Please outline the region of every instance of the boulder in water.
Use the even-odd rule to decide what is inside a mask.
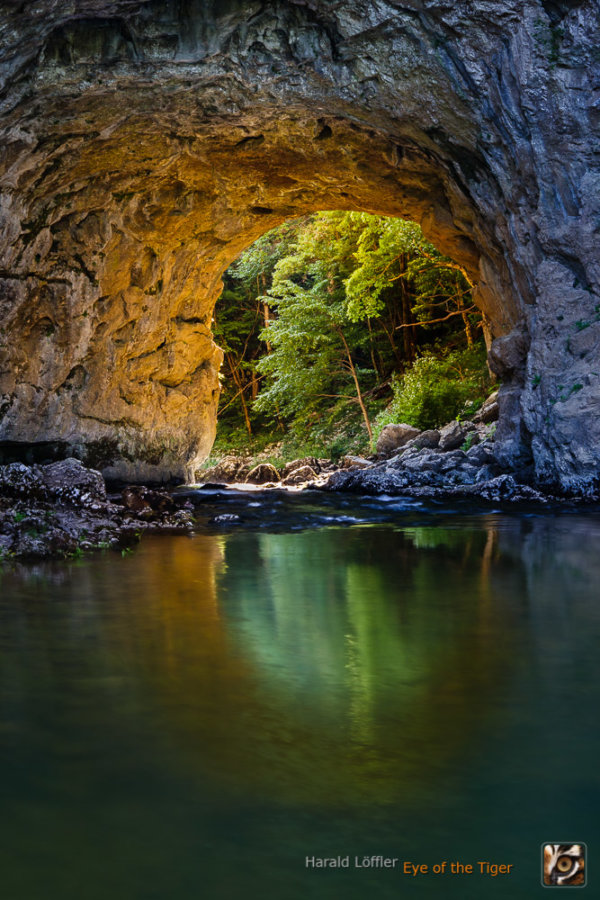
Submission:
[[[292,473],[298,469],[309,466],[317,474],[320,470],[320,466],[319,461],[314,457],[308,456],[303,458],[299,458],[289,462],[285,466],[282,473],[284,479],[288,477]]]
[[[126,487],[122,493],[122,498],[123,504],[127,509],[136,513],[144,513],[145,515],[157,513],[159,514],[176,512],[177,507],[172,498],[167,492],[153,490],[143,486],[136,485]]]
[[[363,468],[367,468],[371,466],[371,462],[363,457],[354,455],[347,455],[342,458],[340,468],[345,469],[354,467]]]
[[[223,457],[215,466],[208,469],[197,471],[196,476],[197,480],[201,482],[224,483],[232,483],[243,480],[248,470],[247,465],[243,459],[238,456],[231,455]]]

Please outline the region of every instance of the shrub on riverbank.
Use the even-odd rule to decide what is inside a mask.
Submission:
[[[485,400],[491,389],[491,382],[487,367],[485,346],[481,344],[464,350],[454,351],[439,358],[430,354],[419,357],[410,369],[400,376],[395,376],[392,381],[394,396],[392,401],[384,411],[377,416],[375,424],[375,435],[379,434],[385,425],[392,423],[406,423],[421,429],[436,428],[453,419],[475,413]]]

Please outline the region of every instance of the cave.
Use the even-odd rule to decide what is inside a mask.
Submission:
[[[0,12],[5,37],[1,62],[0,155],[0,444],[12,448],[52,447],[101,469],[106,477],[142,482],[190,478],[209,452],[215,435],[220,355],[209,325],[225,269],[256,237],[290,218],[323,209],[355,210],[415,220],[431,242],[469,271],[484,318],[491,368],[501,381],[498,457],[514,468],[532,460],[537,483],[577,494],[593,491],[600,473],[600,373],[594,370],[600,342],[600,266],[597,249],[600,216],[598,109],[600,11],[593,0],[549,5],[536,0],[428,2],[288,0],[267,4],[249,0],[158,2],[82,0],[63,8],[44,0],[31,9],[15,3]]]

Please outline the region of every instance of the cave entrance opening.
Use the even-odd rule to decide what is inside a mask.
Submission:
[[[27,274],[11,282],[10,334],[19,333],[19,342],[7,342],[3,390],[8,406],[0,425],[0,441],[53,441],[113,479],[142,482],[192,480],[209,455],[215,439],[217,409],[221,399],[221,436],[228,421],[218,378],[223,355],[212,335],[213,309],[219,329],[226,304],[218,303],[224,271],[258,238],[286,222],[324,210],[418,221],[427,240],[464,270],[473,285],[472,301],[482,311],[486,344],[513,331],[520,315],[506,256],[503,225],[491,187],[483,210],[465,184],[459,163],[409,137],[393,136],[340,115],[315,115],[313,110],[268,108],[260,113],[207,124],[178,142],[145,118],[128,117],[109,130],[73,145],[63,141],[40,177],[38,161],[25,151],[19,197],[28,215],[13,254],[27,262]],[[368,347],[352,358],[361,390],[368,394],[374,387],[361,370],[377,370]],[[509,414],[500,417],[513,431],[519,429],[518,388]],[[313,420],[334,433],[329,408],[312,410]],[[379,320],[359,310],[358,330],[363,337]],[[413,334],[411,322],[392,335],[399,346]],[[352,428],[339,426],[340,440],[331,450],[339,453]],[[286,415],[274,414],[279,436]],[[282,314],[275,304],[267,304],[274,320]],[[524,353],[511,354],[517,372]],[[349,393],[343,385],[321,393]],[[365,416],[359,408],[358,434],[362,432]],[[315,380],[314,366],[307,367],[306,380]],[[370,422],[379,415],[365,404]],[[350,371],[350,393],[356,388]]]
[[[473,300],[473,282],[466,268],[434,247],[416,223],[404,219],[346,210],[329,210],[304,215],[269,230],[244,250],[223,274],[223,291],[213,313],[213,335],[223,352],[217,438],[208,465],[228,455],[273,460],[282,465],[298,458],[330,458],[373,453],[381,429],[390,422],[405,422],[420,430],[434,429],[457,417],[475,413],[491,390],[481,312]]]

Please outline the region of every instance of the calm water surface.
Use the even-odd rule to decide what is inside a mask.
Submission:
[[[401,502],[327,500],[282,511],[285,501],[258,495],[240,500],[248,508],[246,527],[201,527],[194,537],[145,539],[133,554],[4,570],[0,585],[0,784],[2,791],[0,855],[3,900],[233,900],[317,898],[529,898],[540,895],[539,848],[543,841],[588,841],[591,860],[590,897],[597,888],[600,788],[600,515],[458,514]],[[397,869],[306,870],[306,856],[354,856],[380,854],[418,863],[487,861],[513,864],[512,876],[405,876]]]

